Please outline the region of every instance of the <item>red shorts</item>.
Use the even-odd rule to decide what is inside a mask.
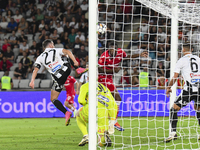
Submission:
[[[67,97],[65,101],[67,101],[69,104],[73,104],[74,103],[74,99],[75,95],[69,94],[67,94]]]
[[[112,79],[108,78],[99,78],[98,81],[99,82],[108,88],[111,92],[115,90],[116,88],[114,84]]]

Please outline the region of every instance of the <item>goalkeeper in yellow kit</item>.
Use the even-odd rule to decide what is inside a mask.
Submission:
[[[116,118],[117,110],[117,105],[109,89],[102,84],[100,83],[98,83],[98,91],[97,95],[98,99],[98,115],[97,113],[98,119],[98,144],[101,146],[105,146],[103,145],[110,146],[111,146],[112,143],[110,138],[109,135],[114,133],[114,122]],[[81,131],[83,135],[83,139],[82,140],[79,144],[79,146],[83,146],[88,143],[88,134],[87,129],[88,119],[89,113],[88,115],[89,110],[88,99],[89,101],[88,96],[89,88],[89,83],[85,83],[85,84],[81,86],[80,93],[78,98],[78,102],[84,107],[82,107],[77,111],[76,118],[78,126]]]

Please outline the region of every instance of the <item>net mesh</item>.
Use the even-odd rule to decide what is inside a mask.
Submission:
[[[170,54],[177,50],[170,50],[171,42],[171,17],[177,17],[178,21],[178,58],[182,57],[181,49],[183,44],[189,43],[193,49],[193,53],[199,56],[200,30],[199,26],[200,22],[200,5],[199,1],[188,1],[158,0],[139,0],[135,1],[129,0],[98,0],[98,21],[107,25],[107,33],[98,36],[98,59],[109,48],[109,44],[113,42],[127,54],[134,57],[130,59],[123,58],[120,64],[121,70],[113,75],[113,82],[119,93],[121,98],[120,110],[118,116],[118,123],[126,130],[122,132],[115,130],[115,134],[111,136],[112,142],[112,148],[117,149],[198,149],[200,145],[198,141],[198,137],[199,129],[193,102],[190,103],[178,113],[178,123],[177,128],[178,140],[167,143],[162,142],[169,136],[169,100],[166,96],[165,91],[167,85],[170,79]],[[177,82],[177,95],[180,93],[184,83],[182,76],[180,75]],[[177,14],[173,14],[172,10],[176,5],[178,9]],[[141,52],[148,52],[147,58],[141,56]],[[104,66],[110,67],[108,64],[104,63]],[[114,70],[113,67],[109,68]]]

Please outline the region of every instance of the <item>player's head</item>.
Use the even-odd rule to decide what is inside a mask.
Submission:
[[[117,46],[114,42],[111,42],[109,45],[109,52],[110,56],[113,56],[113,58],[116,54]]]
[[[43,41],[42,45],[43,49],[50,48],[54,48],[54,44],[52,40],[50,39],[45,39],[47,40]]]
[[[184,53],[188,53],[192,52],[193,49],[192,49],[191,45],[187,44],[185,44],[184,46],[183,44],[182,52]]]

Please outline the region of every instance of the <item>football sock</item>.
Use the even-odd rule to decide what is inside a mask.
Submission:
[[[176,132],[177,123],[178,121],[177,110],[172,107],[170,110],[170,120],[171,128],[171,132]]]
[[[196,110],[196,113],[199,126],[200,126],[200,110]]]
[[[76,116],[76,118],[77,124],[83,135],[87,135],[88,134],[86,124],[79,116]]]
[[[55,98],[52,102],[55,106],[55,107],[65,114],[67,111],[66,109],[60,101],[56,99]]]

